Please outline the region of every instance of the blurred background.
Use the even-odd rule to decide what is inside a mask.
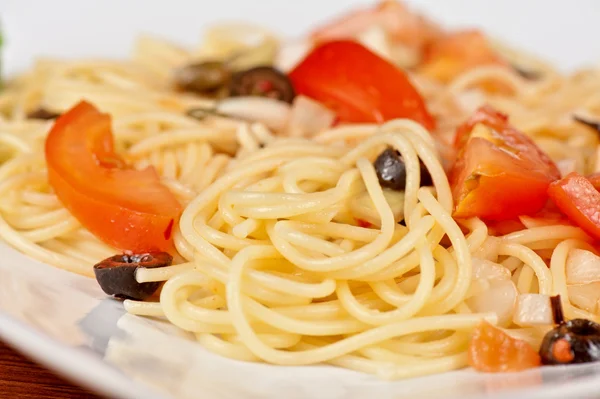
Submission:
[[[137,34],[150,33],[188,45],[197,44],[203,27],[216,20],[250,21],[265,25],[282,34],[293,37],[302,35],[311,26],[343,10],[376,2],[365,0],[304,0],[300,1],[268,0],[237,1],[232,0],[0,0],[0,19],[5,35],[4,72],[13,73],[28,66],[34,56],[45,55],[68,57],[103,56],[122,57],[127,55]],[[600,59],[600,0],[405,0],[448,26],[483,26],[487,32],[512,44],[532,51],[565,69],[597,63]]]

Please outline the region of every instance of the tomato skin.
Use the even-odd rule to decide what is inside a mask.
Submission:
[[[159,177],[153,168],[140,171],[126,168],[125,164],[114,151],[109,116],[101,113],[89,103],[81,102],[58,119],[46,138],[45,151],[49,182],[61,202],[80,223],[102,241],[119,249],[136,253],[173,250],[172,230],[182,208],[172,193],[160,183]]]
[[[526,229],[522,222],[518,220],[506,220],[504,221],[495,221],[487,222],[488,230],[488,234],[494,236],[501,236],[509,234]]]
[[[511,127],[506,116],[497,112],[490,107],[485,106],[481,108],[464,124],[458,128],[455,144],[460,151],[450,173],[450,181],[456,205],[454,215],[458,218],[478,217],[498,221],[514,219],[522,215],[532,215],[543,208],[548,199],[547,190],[550,183],[560,178],[559,170],[546,154],[542,152],[530,138]],[[471,137],[472,130],[478,123],[491,129],[491,138]]]
[[[419,68],[420,72],[432,78],[445,83],[449,82],[459,75],[475,67],[486,65],[508,65],[496,53],[489,44],[487,38],[480,32],[476,30],[468,30],[466,31],[460,31],[439,36],[436,40],[431,41],[425,49],[423,55],[423,60],[422,64]]]
[[[475,329],[468,350],[468,362],[470,366],[479,371],[486,372],[513,372],[541,366],[541,359],[539,355],[527,342],[510,337],[506,333],[484,321]]]
[[[573,222],[593,237],[600,240],[600,193],[588,179],[574,172],[551,184],[548,189],[549,196],[559,209]]]
[[[313,98],[334,110],[337,114],[340,122],[361,123],[380,123],[397,118],[409,118],[421,124],[428,130],[434,129],[435,121],[426,108],[424,100],[413,86],[403,71],[356,42],[349,40],[339,40],[324,43],[316,47],[289,75],[297,93]]]
[[[594,187],[595,189],[600,191],[600,173],[594,173],[594,174],[587,176],[587,178]]]
[[[361,33],[374,26],[381,27],[391,38],[393,42],[401,43],[409,48],[414,49],[420,52],[425,45],[442,33],[439,28],[417,13],[410,10],[405,4],[395,0],[384,0],[373,7],[353,11],[333,20],[317,29],[311,34],[311,38],[318,42],[340,39],[354,38]]]

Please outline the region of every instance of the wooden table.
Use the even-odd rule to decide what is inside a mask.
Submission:
[[[17,353],[13,350],[0,342],[0,397],[5,398],[20,399],[101,399],[101,398],[89,392],[75,386],[58,377],[49,371],[39,366]]]

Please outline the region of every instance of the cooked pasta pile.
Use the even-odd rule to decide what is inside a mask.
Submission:
[[[523,216],[521,229],[505,233],[503,223],[489,224],[477,218],[453,220],[454,196],[446,174],[455,154],[449,151],[456,128],[484,103],[509,115],[512,124],[530,137],[555,161],[563,175],[575,171],[586,175],[597,171],[598,134],[572,117],[600,117],[600,70],[587,70],[566,76],[534,58],[497,46],[504,58],[536,75],[534,80],[505,65],[476,66],[443,83],[414,68],[408,72],[438,124],[432,133],[409,119],[395,119],[382,124],[344,124],[308,134],[297,134],[268,117],[240,118],[214,114],[199,120],[186,114],[187,109],[213,107],[217,101],[172,89],[171,71],[194,60],[234,56],[240,49],[237,36],[225,37],[235,27],[214,27],[200,51],[188,51],[156,39],[140,38],[130,61],[85,60],[81,61],[38,60],[31,70],[13,80],[0,95],[0,238],[33,259],[90,277],[95,263],[119,252],[94,236],[65,208],[48,183],[44,143],[53,122],[28,118],[28,113],[40,107],[62,114],[83,98],[112,116],[115,148],[135,170],[153,165],[161,180],[185,208],[173,237],[177,251],[173,267],[137,270],[137,282],[165,281],[159,296],[148,302],[125,300],[125,309],[134,314],[165,318],[178,327],[194,333],[201,346],[232,359],[288,365],[327,363],[392,379],[442,372],[468,366],[467,348],[473,331],[483,319],[537,348],[548,329],[548,296],[560,294],[565,317],[597,320],[595,283],[574,285],[569,279],[568,258],[582,252],[597,254],[591,236],[565,220]],[[399,152],[406,166],[406,188],[399,192],[381,186],[372,161],[389,146]],[[258,106],[248,101],[246,116],[260,111],[273,116],[282,105],[265,102]],[[274,46],[282,55],[289,46],[258,30],[265,35],[261,58]],[[377,47],[382,54],[402,67],[412,57]],[[422,163],[434,184],[422,187]],[[284,70],[289,60],[275,59]]]

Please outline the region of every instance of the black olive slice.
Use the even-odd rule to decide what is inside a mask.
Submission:
[[[425,186],[425,187],[433,185],[433,181],[428,169],[427,168],[421,160],[420,162],[420,185],[421,187]]]
[[[174,74],[174,84],[181,90],[207,95],[217,95],[221,89],[228,85],[231,76],[231,72],[227,65],[223,62],[217,61],[205,61],[207,62],[189,64],[176,70]]]
[[[542,75],[539,71],[535,71],[530,69],[527,69],[517,65],[512,65],[513,70],[519,75],[525,79],[533,81],[540,79]]]
[[[573,118],[575,121],[585,125],[593,129],[600,135],[600,121],[595,121],[575,115],[574,114]]]
[[[560,295],[556,295],[551,297],[550,298],[551,307],[553,318],[554,324],[558,325],[564,323],[565,319]]]
[[[406,171],[405,164],[400,154],[395,150],[391,148],[386,148],[377,158],[374,163],[374,166],[381,186],[395,190],[400,191],[404,190],[406,185]],[[430,173],[422,162],[420,162],[420,171],[421,177],[420,186],[428,186],[432,185],[432,179]]]
[[[551,365],[584,363],[600,361],[600,325],[592,321],[584,319],[574,319],[562,324],[553,329],[546,334],[543,340],[539,351],[543,364]]]
[[[113,256],[102,261],[94,266],[94,272],[99,285],[106,294],[114,296],[118,298],[127,299],[144,300],[153,294],[160,287],[160,282],[137,283],[135,276],[137,268],[153,268],[170,266],[172,262],[172,256],[165,252],[148,253],[133,255],[122,254]]]
[[[27,114],[27,118],[29,119],[50,120],[58,118],[61,114],[54,112],[50,111],[42,107],[41,107]]]
[[[233,75],[229,86],[230,96],[258,96],[267,97],[290,103],[292,103],[295,96],[295,90],[290,80],[287,75],[272,67],[268,66],[258,66],[245,71],[238,72]]]

